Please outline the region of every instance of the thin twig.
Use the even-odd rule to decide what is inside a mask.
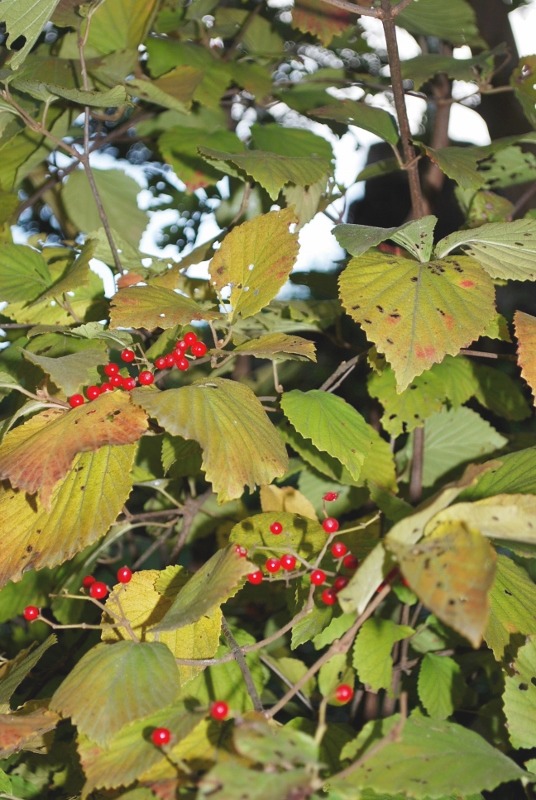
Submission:
[[[222,632],[238,666],[242,675],[248,693],[252,701],[255,711],[263,712],[264,710],[260,697],[255,686],[251,672],[248,666],[243,653],[240,648],[230,629],[225,617],[222,617]]]
[[[333,391],[344,381],[357,365],[363,354],[361,353],[348,360],[342,361],[334,371],[319,388],[322,391]]]

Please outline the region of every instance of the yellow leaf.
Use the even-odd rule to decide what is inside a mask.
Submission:
[[[522,375],[529,386],[533,396],[535,406],[536,404],[536,317],[530,315],[520,311],[516,311],[514,315],[514,322],[516,335],[518,342],[518,362],[520,366]]]
[[[300,515],[317,521],[317,516],[314,508],[311,502],[300,492],[292,487],[285,486],[281,488],[273,485],[261,487],[260,494],[261,507],[263,512],[286,512]]]

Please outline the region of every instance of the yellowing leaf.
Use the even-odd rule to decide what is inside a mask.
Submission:
[[[251,339],[237,346],[234,351],[243,355],[250,355],[259,358],[267,358],[275,361],[291,359],[316,361],[315,345],[310,341],[299,336],[282,333],[270,333],[255,339]]]
[[[264,562],[268,556],[279,556],[286,552],[295,552],[309,561],[320,552],[326,541],[326,535],[321,525],[317,520],[284,511],[270,512],[254,515],[240,522],[233,527],[230,534],[230,542],[247,548],[250,557],[254,556],[257,548],[261,548],[258,553],[259,563]],[[269,530],[273,522],[280,522],[283,528],[281,534],[274,534]]]
[[[152,330],[158,327],[165,329],[172,328],[178,325],[185,325],[194,320],[205,320],[216,319],[222,316],[217,310],[205,310],[195,301],[170,289],[152,285],[122,289],[113,296],[110,316],[112,328],[127,327],[140,327]]]
[[[187,573],[180,566],[173,566],[162,572],[155,570],[136,571],[128,584],[115,586],[106,602],[106,608],[127,619],[132,630],[141,641],[158,641],[166,645],[176,659],[200,659],[213,657],[218,648],[221,629],[221,612],[218,606],[196,621],[179,629],[156,633],[150,630],[153,625],[158,624],[171,607],[174,597],[155,587],[156,581],[170,580],[179,586],[187,580]],[[103,641],[110,642],[129,639],[129,633],[122,624],[111,628],[104,628],[102,636]],[[178,667],[181,687],[203,670],[204,666],[182,666]]]
[[[341,301],[351,317],[363,327],[368,337],[386,357],[395,372],[399,392],[407,387],[413,378],[443,359],[446,354],[456,355],[460,349],[479,337],[495,313],[493,284],[489,277],[473,259],[465,257],[451,258],[419,264],[409,259],[377,253],[372,253],[351,260],[339,279]]]
[[[173,435],[198,441],[203,450],[202,468],[221,502],[241,497],[245,485],[253,489],[257,485],[267,484],[284,473],[287,465],[287,454],[279,434],[270,422],[259,401],[247,386],[225,379],[215,378],[211,380],[196,382],[190,386],[159,392],[152,390],[136,390],[131,394],[134,400],[167,431]]]
[[[135,444],[117,447],[105,446],[94,452],[77,454],[66,477],[56,485],[52,492],[50,511],[44,508],[39,498],[29,498],[23,491],[0,488],[0,518],[2,522],[2,558],[0,562],[0,586],[4,586],[9,580],[18,581],[26,570],[54,566],[72,557],[102,536],[117,517],[132,488],[131,470],[136,452]]]
[[[229,302],[231,306],[230,313],[231,321],[252,316],[266,306],[274,297],[286,281],[295,262],[298,252],[297,235],[289,232],[289,226],[296,221],[294,213],[290,208],[282,211],[272,212],[246,222],[232,230],[225,238],[221,246],[212,259],[209,268],[212,283],[220,294],[226,288],[230,289]]]
[[[521,374],[531,389],[535,405],[536,405],[536,317],[530,315],[518,310],[514,315],[514,321],[516,336],[518,343],[518,362],[521,368]]]
[[[319,0],[297,0],[292,10],[292,26],[305,33],[310,33],[317,37],[324,46],[328,46],[334,37],[347,29],[348,25],[352,24],[353,20],[352,16],[345,11],[331,6],[326,6]]]
[[[84,654],[53,695],[49,706],[64,717],[69,717],[82,733],[98,744],[105,745],[123,726],[173,702],[179,690],[179,677],[174,657],[168,647],[161,643],[153,642],[139,642],[130,640],[107,644],[98,644]]]
[[[10,714],[0,714],[0,757],[5,758],[21,750],[35,750],[39,748],[45,748],[45,743],[42,737],[46,733],[55,728],[59,720],[58,715],[45,707],[35,707],[35,703],[30,703],[28,708],[23,707]]]
[[[317,520],[317,516],[314,508],[310,500],[297,490],[290,486],[278,487],[274,485],[270,485],[261,487],[260,494],[261,507],[263,512],[280,511],[284,511],[290,513],[300,514],[313,520]]]
[[[49,409],[7,434],[0,449],[0,479],[8,479],[13,487],[22,489],[32,494],[38,492],[44,505],[49,508],[51,492],[56,483],[67,473],[77,453],[96,450],[105,445],[118,445],[136,442],[147,429],[147,419],[142,410],[132,404],[126,394],[115,392],[102,395],[94,401],[68,411]]]
[[[399,545],[392,539],[390,547],[398,558],[402,572],[412,589],[424,605],[440,619],[471,642],[475,648],[480,646],[488,621],[489,607],[488,592],[494,580],[496,553],[485,537],[462,523],[446,522],[436,528],[433,535],[408,548]]]

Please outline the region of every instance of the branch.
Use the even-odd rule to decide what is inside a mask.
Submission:
[[[377,18],[381,15],[377,9],[359,5],[351,2],[347,2],[347,0],[321,0],[326,4],[345,11],[352,14]]]
[[[262,713],[264,710],[261,700],[256,688],[249,668],[247,664],[243,653],[233,635],[225,618],[226,617],[222,617],[222,632],[238,666],[242,674],[246,688],[254,706],[254,710]]]

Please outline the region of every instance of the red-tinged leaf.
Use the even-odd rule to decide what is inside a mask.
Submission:
[[[289,226],[297,221],[292,208],[281,211],[272,212],[246,222],[232,230],[225,238],[221,246],[212,259],[209,268],[212,283],[220,294],[224,289],[230,288],[229,300],[231,321],[252,316],[266,306],[276,295],[288,278],[298,254],[298,246],[297,235],[289,231]]]
[[[115,734],[124,726],[172,703],[179,691],[179,678],[174,656],[166,645],[156,642],[139,642],[130,640],[109,644],[98,644],[82,656],[54,694],[50,703],[51,708],[64,717],[70,717],[81,733],[100,745],[106,745]]]
[[[116,392],[103,394],[94,401],[69,411],[48,409],[7,434],[0,449],[0,479],[8,479],[12,487],[24,490],[32,494],[39,492],[43,505],[50,509],[50,500],[52,491],[57,482],[67,473],[77,453],[97,450],[104,445],[121,445],[137,442],[147,427],[147,418],[142,410],[131,403],[128,395]]]
[[[113,328],[128,327],[140,327],[152,330],[158,327],[165,329],[187,324],[194,320],[213,320],[222,316],[216,309],[206,310],[195,301],[168,288],[153,285],[121,289],[113,298],[111,309],[111,324]]]
[[[521,368],[521,374],[529,386],[533,396],[534,403],[536,406],[536,317],[530,315],[521,311],[516,311],[514,317],[514,321],[516,336],[518,343],[518,362]]]
[[[326,4],[319,0],[297,0],[292,11],[292,26],[304,33],[310,33],[317,37],[324,46],[328,46],[334,37],[346,30],[353,21],[352,15],[345,11]]]
[[[447,354],[454,355],[481,335],[494,315],[494,287],[490,278],[474,259],[467,257],[451,257],[420,264],[410,259],[376,253],[370,253],[351,260],[339,279],[341,301],[351,317],[363,327],[368,337],[386,357],[395,372],[398,390],[402,391],[411,383],[412,379],[442,360]]]
[[[78,454],[65,478],[52,489],[51,510],[44,508],[39,498],[30,497],[22,491],[0,486],[0,518],[2,522],[2,557],[0,561],[0,587],[11,581],[18,581],[27,570],[55,566],[72,557],[105,534],[120,512],[132,488],[131,471],[136,451],[135,444],[117,447],[105,446],[93,452]]]
[[[44,746],[43,735],[55,728],[59,720],[58,714],[33,702],[10,714],[0,714],[0,757],[4,758],[21,750],[38,750]]]

